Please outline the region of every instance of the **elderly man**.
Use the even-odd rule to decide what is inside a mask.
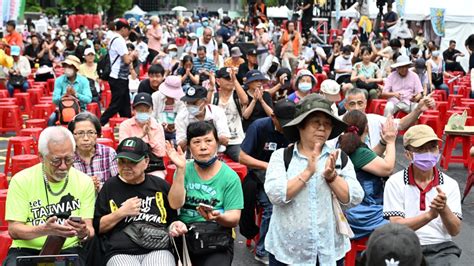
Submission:
[[[369,133],[365,143],[380,156],[384,155],[386,142],[385,143],[384,137],[389,126],[396,126],[398,130],[405,130],[417,121],[418,117],[425,111],[430,108],[433,108],[435,104],[433,99],[429,97],[424,97],[412,112],[400,119],[387,119],[386,117],[376,114],[371,113],[367,114],[368,122],[368,129]],[[358,110],[365,113],[367,105],[367,91],[355,88],[347,91],[345,97],[345,101],[344,106],[347,111]]]
[[[160,26],[159,22],[159,17],[157,16],[152,16],[150,20],[151,20],[151,24],[147,27],[148,49],[149,54],[147,60],[148,63],[151,64],[154,58],[158,55],[161,50],[161,40],[163,33],[162,27]]]
[[[423,252],[428,265],[457,265],[461,250],[451,239],[460,233],[462,215],[459,186],[456,181],[435,167],[440,157],[438,144],[440,140],[434,132],[432,128],[426,125],[416,125],[407,130],[403,138],[403,144],[405,148],[405,155],[411,163],[406,169],[392,175],[385,184],[383,215],[392,222],[406,225],[415,231],[421,243]]]
[[[71,167],[74,161],[75,141],[72,133],[63,127],[48,127],[41,133],[38,144],[42,162],[24,170],[15,175],[11,181],[7,198],[5,219],[10,223],[8,229],[13,241],[4,265],[16,265],[16,257],[21,256],[30,256],[39,254],[47,238],[66,238],[61,250],[61,254],[78,254],[80,259],[80,265],[85,265],[86,253],[82,247],[83,243],[94,236],[94,231],[92,223],[95,199],[95,191],[93,182],[90,177]]]
[[[13,58],[13,66],[8,70],[9,74],[9,80],[7,84],[7,87],[10,97],[13,97],[14,89],[17,88],[21,90],[21,92],[26,92],[29,87],[29,84],[27,80],[28,76],[31,74],[31,70],[30,65],[28,59],[20,54],[21,50],[20,46],[11,46],[11,55]]]
[[[384,114],[387,117],[396,113],[400,110],[406,113],[410,113],[416,108],[418,101],[422,98],[423,88],[420,80],[417,74],[409,70],[411,62],[407,55],[402,55],[397,58],[397,62],[390,67],[397,70],[393,72],[386,78],[385,85],[381,97],[389,99],[385,107]]]
[[[203,33],[202,37],[199,37],[193,44],[191,48],[191,53],[195,55],[198,55],[198,47],[202,46],[206,47],[206,57],[211,59],[217,66],[218,60],[218,49],[217,42],[212,38],[213,34],[212,29],[210,28],[205,28],[203,32]]]

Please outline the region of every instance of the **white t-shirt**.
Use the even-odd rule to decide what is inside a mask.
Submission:
[[[210,60],[214,60],[214,51],[218,49],[216,41],[213,39],[210,40],[208,44],[205,44],[202,38],[198,38],[193,44],[191,48],[191,52],[194,54],[197,54],[198,42],[199,44],[199,46],[205,46],[206,48],[206,57],[212,59]]]
[[[174,124],[175,119],[180,110],[187,109],[185,105],[181,100],[175,99],[174,105],[170,106],[165,104],[166,97],[163,93],[159,91],[155,91],[152,95],[153,107],[153,115],[157,121],[161,124],[161,123]]]
[[[230,135],[229,141],[229,145],[240,145],[245,137],[242,124],[242,119],[239,114],[237,107],[232,94],[226,103],[220,99],[218,103],[218,106],[223,109],[227,119]]]
[[[109,54],[111,66],[111,70],[110,77],[117,79],[128,79],[129,72],[129,66],[124,64],[123,59],[124,55],[128,54],[128,49],[126,45],[125,39],[119,34],[115,33],[112,37],[109,44]],[[118,59],[115,61],[116,57]]]
[[[215,127],[217,131],[218,137],[224,136],[230,139],[231,135],[229,129],[227,118],[224,111],[220,107],[213,105],[207,105],[205,109],[205,114],[204,121],[208,121],[212,120]],[[179,111],[176,117],[175,121],[176,135],[176,139],[177,143],[182,141],[187,140],[186,134],[187,127],[190,123],[200,121],[188,113],[187,108],[183,108],[183,109]]]
[[[352,59],[353,55],[351,54],[352,55],[348,58],[350,59],[345,59],[343,55],[339,56],[335,59],[335,63],[334,68],[336,70],[352,70]],[[351,75],[351,73],[337,73],[335,79],[336,77],[336,81],[339,77],[346,75]]]
[[[438,184],[447,197],[447,204],[449,208],[458,218],[462,219],[462,211],[460,201],[460,193],[458,183],[453,179],[441,172],[435,173],[431,190],[427,187],[423,193],[415,183],[410,171],[406,169],[391,176],[385,184],[383,213],[385,218],[396,216],[407,218],[415,217],[429,211],[431,202],[438,194],[436,187]],[[415,231],[422,245],[438,244],[444,242],[451,241],[452,237],[448,232],[440,216],[419,229]]]

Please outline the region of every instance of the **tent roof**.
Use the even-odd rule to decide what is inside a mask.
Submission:
[[[143,16],[148,13],[144,11],[137,5],[134,5],[133,8],[123,13],[125,14],[134,15]]]

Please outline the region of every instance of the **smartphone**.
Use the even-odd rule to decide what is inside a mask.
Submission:
[[[213,210],[214,208],[210,205],[202,203],[200,203],[197,205],[203,209],[203,210],[207,212],[209,211],[209,212]]]
[[[80,217],[74,216],[70,216],[69,219],[70,220],[77,223],[81,223],[82,222],[82,218]]]

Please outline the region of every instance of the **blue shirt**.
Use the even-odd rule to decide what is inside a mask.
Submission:
[[[199,72],[202,69],[204,69],[210,72],[211,71],[216,71],[216,67],[214,63],[214,61],[209,58],[205,57],[207,58],[203,61],[202,61],[197,57],[196,56],[193,60],[194,69]]]
[[[79,99],[80,105],[82,110],[86,110],[86,105],[92,101],[92,95],[88,79],[81,75],[77,74],[75,79],[73,83],[70,82],[68,78],[64,74],[56,79],[55,82],[53,94],[53,101],[58,107],[62,97],[65,95],[68,86],[72,86],[76,93],[77,98]]]
[[[315,173],[309,180],[307,185],[291,200],[287,200],[287,182],[303,171],[307,166],[308,158],[299,153],[297,145],[295,144],[292,159],[286,172],[283,157],[284,149],[280,149],[272,154],[266,173],[265,190],[273,206],[273,212],[265,242],[265,249],[275,256],[277,260],[285,264],[298,265],[315,265],[318,258],[320,265],[336,265],[336,261],[344,257],[346,252],[350,250],[350,242],[349,238],[337,232],[336,223],[332,206],[332,191],[322,175],[327,158],[332,150],[325,144],[318,159]],[[338,174],[348,183],[350,200],[347,204],[341,204],[342,209],[353,207],[362,201],[364,193],[362,188],[357,180],[352,162],[349,159],[346,165],[342,170],[337,170]],[[335,163],[341,165],[340,156]]]

